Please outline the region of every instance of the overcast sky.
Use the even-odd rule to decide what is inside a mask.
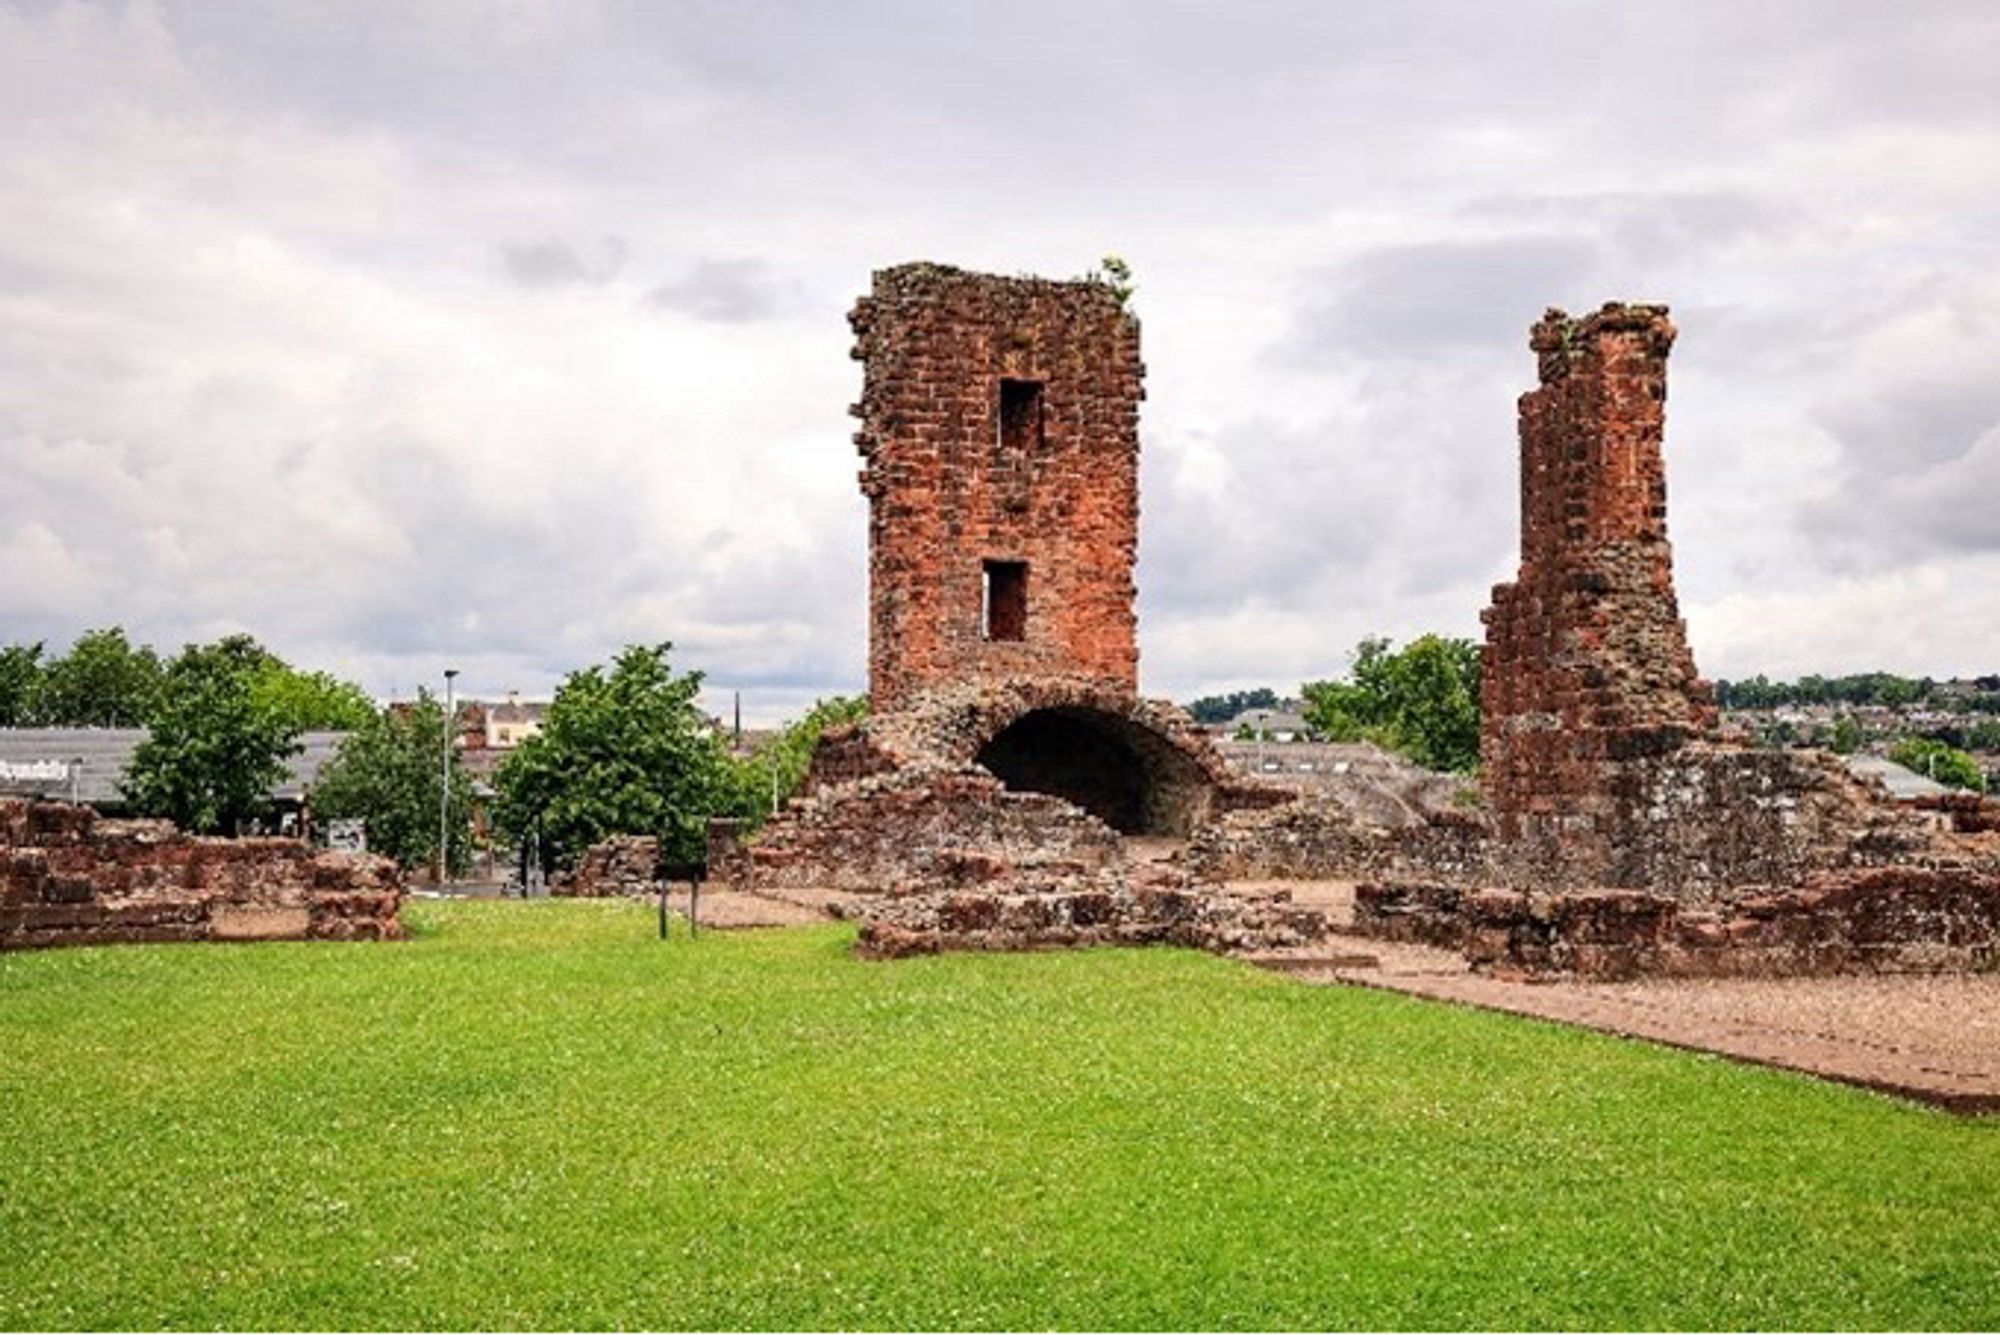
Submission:
[[[876,268],[912,260],[1068,277],[1115,251],[1135,269],[1146,362],[1140,628],[1143,689],[1172,697],[1336,674],[1364,633],[1477,635],[1488,591],[1516,562],[1515,397],[1534,381],[1525,330],[1545,306],[1666,301],[1681,332],[1671,363],[1667,454],[1679,585],[1699,664],[1711,677],[1884,669],[1939,675],[2000,671],[2000,4],[1966,3],[1066,3],[310,3],[0,4],[0,640],[52,642],[110,623],[164,647],[246,629],[289,658],[400,696],[454,664],[473,694],[546,693],[567,670],[662,638],[761,721],[864,682],[865,527],[847,407],[860,388],[844,314]]]

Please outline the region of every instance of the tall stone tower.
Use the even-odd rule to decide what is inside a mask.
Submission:
[[[1487,795],[1505,838],[1547,837],[1609,866],[1616,850],[1592,845],[1614,840],[1631,816],[1618,775],[1624,763],[1668,754],[1715,725],[1713,694],[1697,673],[1677,605],[1667,533],[1663,442],[1666,359],[1676,333],[1662,306],[1612,304],[1579,320],[1553,309],[1532,329],[1531,346],[1538,355],[1540,387],[1520,399],[1521,565],[1515,582],[1497,586],[1484,620],[1482,771]]]
[[[850,317],[865,370],[856,442],[866,462],[860,485],[870,504],[870,693],[877,712],[891,710],[931,685],[1003,678],[1085,678],[1135,693],[1137,681],[1135,585],[1138,503],[1138,405],[1143,396],[1138,324],[1104,284],[989,276],[928,263],[881,270]]]

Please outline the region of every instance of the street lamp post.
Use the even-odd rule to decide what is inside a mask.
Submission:
[[[454,681],[460,670],[448,667],[444,672],[446,690],[445,698],[442,756],[439,837],[436,862],[436,883],[442,888],[448,869],[449,793],[451,771],[451,754],[455,721]]]

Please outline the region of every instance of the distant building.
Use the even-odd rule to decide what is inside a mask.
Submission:
[[[148,735],[147,729],[53,728],[0,729],[0,796],[28,796],[77,801],[109,814],[122,814],[128,808],[121,788],[135,752]],[[282,819],[302,810],[308,790],[347,734],[333,731],[311,731],[296,738],[302,750],[286,759],[287,776],[268,794]]]
[[[1848,770],[1859,778],[1879,780],[1895,801],[1907,801],[1950,793],[1950,788],[1887,758],[1864,754],[1857,754],[1844,757]]]
[[[1247,734],[1253,738],[1281,742],[1305,741],[1309,733],[1309,725],[1302,715],[1290,709],[1252,708],[1243,711],[1230,720],[1225,729],[1227,736],[1241,736]]]
[[[504,751],[513,749],[541,732],[549,705],[546,701],[523,701],[518,693],[510,692],[505,702],[483,705],[483,745],[488,749]]]

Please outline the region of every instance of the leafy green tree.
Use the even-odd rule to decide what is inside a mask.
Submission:
[[[1276,709],[1282,704],[1272,689],[1265,687],[1196,699],[1188,707],[1188,712],[1198,722],[1211,725],[1227,723],[1246,710],[1255,708]]]
[[[43,646],[40,642],[30,645],[11,645],[0,647],[0,727],[19,727],[33,724],[40,694],[44,670],[41,660]]]
[[[593,666],[571,674],[559,688],[538,733],[510,755],[496,772],[496,822],[517,839],[536,829],[558,865],[567,864],[591,844],[613,834],[649,834],[659,837],[664,860],[696,861],[703,851],[706,821],[712,815],[741,814],[745,793],[721,739],[711,731],[696,704],[702,678],[698,671],[675,675],[669,664],[670,644],[626,647],[608,668]]]
[[[127,800],[143,814],[165,816],[184,829],[199,833],[240,833],[268,806],[268,795],[286,776],[285,758],[298,750],[284,722],[256,704],[253,687],[256,673],[269,656],[249,636],[237,635],[206,645],[188,645],[166,670],[147,740],[138,747],[123,785]]]
[[[1966,789],[1980,789],[1984,787],[1983,775],[1977,760],[1967,753],[1930,738],[1905,737],[1891,749],[1890,758],[1899,764],[1948,786]]]
[[[321,819],[363,819],[370,850],[395,859],[408,870],[435,865],[443,793],[446,713],[435,697],[422,690],[416,702],[374,712],[344,740],[334,758],[319,772],[311,796],[314,812]],[[472,788],[462,771],[455,747],[450,754],[451,779],[445,814],[450,871],[460,875],[471,866]]]
[[[1861,725],[1851,714],[1843,713],[1835,720],[1829,748],[1837,754],[1851,754],[1858,750],[1864,741],[1864,734]]]
[[[147,724],[160,698],[165,675],[159,656],[149,647],[131,645],[121,627],[85,632],[64,656],[50,661],[42,671],[35,709],[36,721],[52,726],[89,727],[137,727]]]
[[[274,716],[294,733],[317,730],[356,731],[371,725],[380,712],[360,686],[322,671],[307,672],[290,666],[274,656],[269,656],[252,674],[252,697],[258,708]]]
[[[1479,744],[1479,649],[1471,641],[1426,634],[1395,652],[1389,639],[1369,636],[1358,644],[1349,680],[1306,683],[1302,688],[1308,724],[1317,735],[1336,741],[1369,740],[1402,753],[1423,766],[1442,771],[1469,771],[1477,767]]]
[[[736,767],[740,793],[733,806],[752,820],[762,823],[796,793],[804,779],[821,736],[830,727],[857,723],[867,716],[866,697],[837,696],[818,700],[804,716],[788,726]]]

